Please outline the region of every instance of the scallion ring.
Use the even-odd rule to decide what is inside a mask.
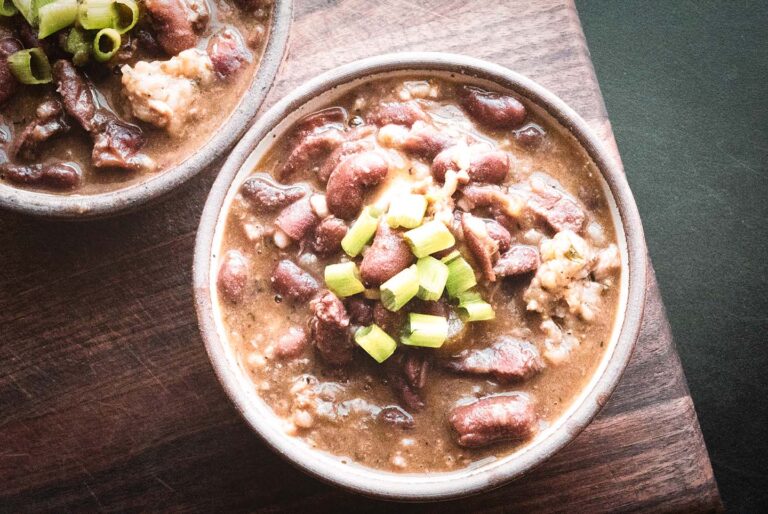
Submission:
[[[8,56],[7,61],[11,71],[18,81],[24,84],[32,85],[49,83],[52,79],[51,68],[48,58],[41,48],[33,48],[18,51]]]
[[[361,281],[358,269],[354,262],[350,261],[326,266],[324,273],[324,279],[329,289],[335,294],[340,297],[345,297],[354,295],[364,291],[365,287]]]
[[[391,311],[396,312],[411,300],[419,292],[419,280],[416,265],[412,265],[398,273],[380,286],[381,296],[381,301],[385,308]]]
[[[78,7],[77,0],[56,0],[39,7],[38,12],[38,19],[39,23],[38,32],[38,37],[41,39],[45,38],[56,32],[73,24],[77,18],[78,12]]]
[[[83,0],[79,7],[77,20],[80,26],[87,30],[96,30],[106,28],[111,28],[114,26],[117,13],[113,0]]]
[[[13,16],[19,12],[18,10],[11,0],[0,0],[0,16],[7,17]]]
[[[72,62],[77,66],[81,66],[89,61],[92,49],[92,43],[85,31],[74,26],[70,31],[67,38],[65,46],[65,50],[69,53],[73,55]]]
[[[414,255],[419,258],[425,257],[433,253],[449,248],[455,244],[455,238],[445,225],[441,221],[433,220],[409,231],[405,232],[404,237],[411,249]]]
[[[93,53],[96,60],[101,62],[105,62],[111,59],[117,52],[121,45],[121,35],[114,29],[106,28],[101,30],[95,35],[93,46]]]
[[[18,11],[26,20],[30,25],[34,25],[35,21],[34,11],[34,0],[12,0],[13,5],[15,6]]]
[[[370,206],[364,208],[357,220],[354,223],[342,240],[341,245],[345,252],[351,257],[357,256],[363,249],[373,236],[377,229],[379,221],[380,211],[374,207]]]
[[[406,345],[434,348],[440,348],[446,340],[448,335],[448,322],[446,318],[438,316],[414,313],[409,313],[409,319],[406,334],[401,338],[401,342]]]
[[[381,363],[388,359],[396,350],[397,342],[375,323],[366,327],[362,327],[357,330],[354,337],[357,344],[379,363]]]
[[[115,0],[114,5],[115,15],[112,28],[123,34],[129,31],[135,26],[139,19],[140,15],[139,7],[136,1],[132,0]]]

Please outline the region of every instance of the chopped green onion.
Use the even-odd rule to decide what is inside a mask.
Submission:
[[[424,314],[410,313],[406,334],[401,338],[401,342],[406,345],[436,348],[441,347],[446,340],[448,335],[448,321],[445,317]]]
[[[388,359],[396,350],[397,344],[385,331],[375,324],[366,327],[362,327],[357,330],[354,337],[357,344],[379,363],[381,363]]]
[[[38,37],[41,39],[45,38],[54,33],[73,24],[77,18],[78,10],[77,0],[57,0],[39,7],[38,15],[39,21],[39,28]]]
[[[467,291],[458,295],[459,305],[458,305],[461,317],[465,322],[476,321],[481,321],[495,319],[495,312],[492,306],[487,302],[483,300],[479,293],[472,291]]]
[[[441,250],[449,248],[455,244],[454,236],[442,222],[433,220],[417,228],[408,231],[403,235],[415,256],[419,258],[424,257]]]
[[[417,294],[419,289],[419,283],[417,270],[414,264],[394,276],[381,285],[381,300],[386,309],[393,311],[397,311],[401,308]]]
[[[449,273],[446,285],[446,290],[451,297],[455,297],[459,294],[473,287],[477,284],[476,278],[472,268],[464,258],[459,256],[447,263]]]
[[[18,11],[18,10],[11,0],[0,0],[0,16],[9,17],[15,15]]]
[[[48,83],[52,81],[51,67],[47,57],[41,48],[32,48],[18,51],[8,56],[7,61],[12,72],[19,82],[30,85]]]
[[[445,256],[440,261],[446,264],[447,264],[459,257],[461,257],[461,253],[457,250],[454,250]]]
[[[65,51],[73,55],[72,62],[77,66],[81,66],[88,62],[92,49],[92,44],[86,32],[79,28],[73,27],[68,34],[65,46]]]
[[[400,227],[411,229],[417,227],[422,223],[427,206],[427,199],[422,195],[408,194],[395,198],[391,203],[388,211],[387,220],[392,229]]]
[[[115,0],[114,4],[115,8],[115,15],[112,28],[123,34],[131,30],[136,24],[140,16],[140,12],[138,4],[133,0]]]
[[[34,25],[35,21],[36,21],[35,17],[34,0],[12,0],[13,4],[26,20],[30,25]]]
[[[329,265],[325,267],[324,277],[326,284],[331,291],[340,297],[346,297],[363,292],[366,289],[360,279],[358,268],[354,262],[350,261],[341,263]]]
[[[369,206],[364,208],[362,212],[342,240],[341,245],[344,250],[349,256],[354,257],[358,255],[373,236],[377,229],[379,221],[380,211],[374,207]]]
[[[416,265],[419,278],[419,288],[418,297],[427,301],[435,301],[441,298],[449,273],[448,266],[431,256],[427,256],[418,260]]]
[[[118,51],[121,45],[121,35],[115,30],[110,28],[106,28],[99,31],[94,38],[93,49],[93,53],[96,60],[101,62],[105,62],[111,59]]]
[[[89,30],[96,30],[106,28],[110,28],[114,26],[117,13],[114,4],[114,0],[83,0],[79,7],[77,21],[82,28]]]

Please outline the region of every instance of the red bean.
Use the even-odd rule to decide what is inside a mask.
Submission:
[[[523,104],[513,96],[486,91],[475,87],[464,87],[461,91],[460,100],[462,105],[476,121],[491,128],[514,128],[522,124],[526,116],[526,110]]]
[[[342,219],[352,219],[359,213],[364,201],[363,195],[366,189],[379,184],[386,176],[388,172],[388,162],[379,152],[371,151],[357,154],[343,161],[331,174],[326,190],[326,199],[330,212]]]

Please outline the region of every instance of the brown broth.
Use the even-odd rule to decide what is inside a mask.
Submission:
[[[248,13],[236,8],[230,0],[210,0],[211,18],[197,45],[200,50],[206,50],[209,37],[226,26],[232,26],[239,31],[253,58],[236,73],[207,87],[198,104],[200,115],[189,122],[188,130],[178,137],[171,136],[166,131],[131,117],[128,102],[122,93],[121,74],[109,71],[124,64],[132,64],[140,60],[163,60],[171,58],[145,55],[139,52],[130,60],[116,64],[92,65],[101,68],[95,74],[86,67],[83,71],[96,87],[100,96],[99,101],[105,103],[124,119],[141,126],[148,141],[141,151],[156,162],[155,171],[142,172],[114,169],[97,169],[91,165],[91,138],[76,125],[70,132],[44,143],[39,162],[70,161],[79,165],[82,174],[79,186],[72,190],[60,191],[44,188],[45,193],[91,195],[118,190],[143,182],[182,162],[204,146],[237,107],[253,79],[267,41],[270,13]],[[0,110],[0,134],[6,134],[6,139],[0,138],[0,161],[5,160],[6,149],[13,139],[12,135],[21,130],[33,118],[36,107],[48,95],[53,95],[54,85],[34,86],[23,86]],[[35,188],[11,183],[14,187]]]
[[[619,297],[618,274],[602,296],[600,312],[590,324],[570,315],[559,321],[582,341],[565,364],[547,366],[544,371],[524,383],[502,385],[489,378],[458,375],[435,368],[425,388],[426,409],[412,413],[416,427],[406,431],[377,423],[373,415],[379,407],[398,404],[377,363],[360,350],[351,364],[339,370],[325,364],[311,347],[295,360],[278,360],[270,355],[271,344],[292,326],[306,327],[310,314],[307,305],[280,301],[270,286],[271,272],[278,261],[289,256],[322,283],[324,266],[338,261],[340,257],[318,258],[293,246],[280,251],[269,237],[247,237],[245,227],[268,229],[275,215],[256,215],[242,195],[237,195],[230,206],[219,256],[234,248],[249,257],[249,280],[243,301],[236,305],[221,300],[224,329],[243,366],[251,376],[257,392],[286,423],[286,431],[303,439],[308,445],[366,466],[394,471],[427,472],[455,470],[483,460],[507,455],[525,443],[504,442],[473,450],[456,445],[445,414],[462,400],[509,391],[524,391],[534,397],[541,429],[555,422],[574,401],[594,373],[611,338]],[[594,246],[603,247],[616,242],[615,230],[596,167],[572,136],[529,107],[528,122],[535,122],[547,130],[546,142],[536,150],[519,145],[508,130],[488,131],[474,124],[456,104],[453,83],[432,78],[429,83],[440,90],[438,98],[422,102],[428,112],[439,119],[436,123],[454,124],[477,138],[491,141],[514,155],[510,183],[524,181],[533,171],[545,171],[586,206],[587,222],[601,226],[605,239],[597,242],[586,229],[582,236]],[[530,275],[481,289],[484,297],[490,297],[496,311],[496,320],[471,324],[464,338],[437,350],[438,355],[452,355],[462,349],[486,347],[497,335],[512,335],[532,341],[543,352],[545,335],[540,328],[541,315],[527,311],[522,296],[530,281]],[[365,83],[332,104],[345,107],[351,116],[362,116],[378,102],[397,100],[403,79]],[[312,400],[313,424],[303,429],[291,421],[297,410],[307,409],[301,398],[302,384],[324,383]],[[283,137],[253,170],[273,172],[293,146],[289,137]],[[323,188],[312,175],[294,176],[291,182],[304,182],[320,193]],[[512,235],[515,240],[524,241],[524,230]]]

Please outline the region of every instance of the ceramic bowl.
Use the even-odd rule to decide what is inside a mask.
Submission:
[[[55,194],[21,189],[5,183],[0,183],[0,208],[48,218],[81,219],[104,217],[132,210],[175,189],[200,172],[218,158],[225,154],[241,137],[257,113],[273,82],[286,48],[292,17],[292,0],[275,0],[268,41],[261,60],[250,85],[245,91],[239,104],[230,116],[204,146],[177,165],[151,176],[144,180],[121,189],[99,194],[88,195],[72,194]]]
[[[641,223],[633,197],[621,168],[583,119],[554,94],[528,78],[495,64],[463,56],[438,53],[400,53],[367,58],[324,73],[295,90],[270,109],[247,133],[231,154],[213,187],[206,204],[197,236],[194,260],[194,291],[200,328],[213,366],[224,388],[246,421],[263,440],[279,454],[306,472],[320,479],[363,494],[384,499],[411,501],[441,500],[473,494],[499,486],[520,476],[546,460],[573,440],[590,422],[606,402],[627,364],[638,336],[645,296],[646,253]],[[595,374],[570,408],[553,424],[515,452],[488,463],[450,472],[415,474],[393,473],[342,462],[327,453],[313,449],[297,438],[286,435],[269,406],[261,400],[247,372],[241,366],[225,336],[215,299],[215,272],[218,268],[219,248],[228,206],[241,183],[271,144],[300,117],[315,110],[363,82],[400,75],[438,76],[461,82],[511,91],[538,106],[575,137],[601,171],[616,230],[623,262],[620,305],[611,341]]]

